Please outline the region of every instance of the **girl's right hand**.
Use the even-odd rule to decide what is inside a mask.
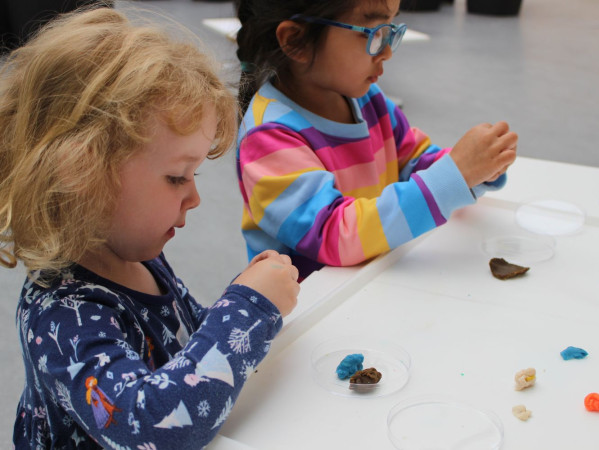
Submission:
[[[509,130],[507,122],[500,121],[492,125],[487,123],[475,126],[466,133],[451,150],[450,155],[470,188],[482,183],[495,180],[513,163],[516,157],[516,151],[518,138],[517,134]]]
[[[283,317],[287,315],[295,308],[300,288],[297,281],[299,274],[298,269],[291,264],[291,260],[288,255],[280,254],[273,250],[267,250],[253,258],[248,267],[232,282],[235,284],[240,284],[251,288],[258,292],[271,301],[279,310]]]

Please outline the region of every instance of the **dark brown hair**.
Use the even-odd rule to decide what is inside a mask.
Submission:
[[[243,113],[245,113],[251,99],[262,84],[271,78],[287,70],[289,61],[287,55],[280,46],[276,37],[276,29],[281,22],[289,19],[296,14],[300,14],[331,19],[336,19],[355,7],[357,0],[297,0],[293,1],[285,0],[234,0],[237,15],[242,25],[237,35],[238,50],[237,55],[242,67],[238,98]],[[321,38],[325,25],[305,23],[305,32],[292,44],[294,48],[303,48],[310,45],[317,46]]]

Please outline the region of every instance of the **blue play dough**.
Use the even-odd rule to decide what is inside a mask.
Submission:
[[[561,355],[564,360],[577,359],[581,359],[585,358],[588,354],[588,352],[581,348],[580,348],[569,346],[564,350],[560,352]]]
[[[346,379],[350,377],[355,373],[363,369],[363,364],[364,356],[361,354],[351,354],[346,356],[336,368],[336,372],[339,379]]]

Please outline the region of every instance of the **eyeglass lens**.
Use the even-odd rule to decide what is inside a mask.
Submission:
[[[383,50],[386,45],[390,45],[392,50],[396,49],[402,37],[402,33],[398,29],[396,33],[391,26],[386,25],[379,28],[372,34],[370,38],[368,52],[372,55],[377,55]]]

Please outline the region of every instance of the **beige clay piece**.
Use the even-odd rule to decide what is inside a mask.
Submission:
[[[515,389],[519,391],[530,387],[534,385],[536,380],[536,370],[533,368],[527,368],[516,373],[515,378],[516,386],[515,384]]]
[[[527,421],[530,417],[532,413],[532,412],[526,409],[525,405],[517,405],[512,408],[512,412],[515,417],[522,421]]]

